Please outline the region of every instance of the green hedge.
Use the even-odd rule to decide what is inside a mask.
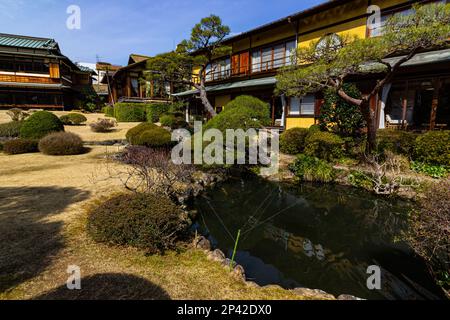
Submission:
[[[114,115],[114,107],[110,106],[106,106],[102,108],[102,113],[103,113],[108,117],[112,117],[113,119]]]
[[[146,106],[146,118],[148,122],[155,123],[159,122],[161,117],[162,116],[170,111],[172,105],[168,104],[160,103],[156,103]]]
[[[417,138],[415,142],[414,151],[414,156],[415,160],[425,163],[433,165],[441,165],[445,166],[450,167],[450,131],[433,131],[422,135]]]
[[[118,122],[142,122],[146,121],[146,105],[133,103],[119,103],[114,106],[114,116]]]
[[[50,133],[64,131],[64,126],[60,119],[57,116],[50,112],[44,111],[39,111],[34,113],[24,121],[20,129],[20,137],[28,139],[39,139],[45,136]]]
[[[404,155],[408,157],[412,157],[414,151],[414,147],[417,136],[417,134],[410,132],[401,130],[383,129],[379,129],[377,135],[377,151],[381,154],[385,154],[385,151],[390,151],[396,154]]]

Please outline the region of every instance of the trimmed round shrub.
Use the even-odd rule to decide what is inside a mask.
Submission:
[[[305,145],[305,140],[309,132],[306,128],[294,128],[288,130],[281,135],[280,140],[280,148],[281,152],[292,155],[296,155],[304,151]]]
[[[131,246],[146,250],[151,253],[162,252],[166,250],[175,249],[178,241],[184,236],[187,226],[180,209],[169,199],[159,195],[145,194],[124,194],[112,198],[92,209],[88,217],[87,228],[87,232],[95,241],[114,245]]]
[[[34,113],[28,118],[24,122],[20,129],[20,138],[36,139],[40,139],[52,132],[59,132],[64,131],[64,126],[60,119],[57,116],[50,112],[44,111],[39,111]]]
[[[151,130],[157,127],[158,126],[152,123],[142,123],[137,126],[127,131],[126,137],[127,141],[131,144],[135,144],[136,139],[138,138],[141,133],[147,130]]]
[[[247,130],[251,128],[260,128],[264,126],[268,126],[271,124],[270,109],[269,104],[262,101],[257,98],[251,96],[247,96],[240,96],[227,104],[222,112],[207,123],[204,128],[206,130],[214,128],[224,132],[228,129],[233,129],[235,130],[240,129]]]
[[[75,125],[73,126],[80,125],[88,120],[87,119],[84,115],[83,115],[79,113],[69,113],[71,114],[64,115],[60,117],[60,119],[64,125]]]
[[[19,137],[20,133],[20,129],[22,126],[23,122],[19,121],[14,121],[8,123],[0,124],[0,137],[10,138],[14,138]]]
[[[377,137],[377,150],[380,154],[384,154],[386,151],[390,151],[396,154],[403,155],[408,157],[412,157],[414,151],[414,147],[417,136],[417,134],[401,130],[383,129],[378,130]]]
[[[414,156],[415,160],[429,164],[436,165],[442,165],[450,167],[450,131],[431,131],[420,136],[416,139],[415,143],[414,152]]]
[[[342,138],[332,133],[327,132],[315,131],[317,132],[310,133],[305,140],[306,145],[305,148],[305,153],[310,156],[312,156],[329,161],[337,160],[343,157],[344,153],[344,146],[345,142]]]
[[[64,155],[76,155],[84,153],[85,150],[83,146],[83,142],[81,138],[77,135],[72,133],[60,132],[52,133],[40,140],[39,145],[39,150],[43,153],[47,155],[63,156]]]
[[[141,104],[140,104],[117,103],[114,108],[114,116],[118,122],[142,122],[146,121],[146,111],[145,113],[146,106]]]
[[[13,140],[7,141],[3,143],[3,152],[7,154],[13,155],[39,152],[38,147],[38,140],[32,139],[17,139]]]
[[[134,145],[150,147],[151,148],[159,148],[170,147],[173,143],[171,139],[171,133],[163,128],[157,127],[152,129],[144,131],[140,134],[134,139]]]

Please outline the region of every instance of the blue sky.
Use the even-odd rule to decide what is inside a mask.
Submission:
[[[318,4],[325,0],[211,0],[198,0],[194,1],[180,0],[77,0],[0,0],[0,33],[8,33],[53,38],[58,41],[63,53],[75,61],[95,62],[97,54],[101,60],[119,64],[126,64],[130,53],[151,55],[172,50],[182,40],[189,37],[191,28],[202,18],[212,13],[219,15],[231,29],[234,35]],[[66,21],[69,15],[65,12],[71,4],[78,5],[81,9],[81,30],[70,30],[66,28]]]

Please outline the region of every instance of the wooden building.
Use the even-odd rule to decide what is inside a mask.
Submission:
[[[148,56],[139,55],[135,54],[131,54],[129,58],[128,65],[113,72],[108,73],[101,79],[101,83],[110,86],[109,103],[114,104],[118,102],[144,103],[163,102],[169,102],[171,99],[172,87],[170,83],[166,83],[162,84],[155,81],[147,81],[146,78]]]
[[[382,36],[382,29],[371,29],[367,10],[370,5],[380,6],[383,22],[396,13],[408,13],[414,3],[450,2],[446,0],[423,1],[399,0],[333,0],[313,7],[224,40],[225,45],[231,46],[232,54],[218,58],[206,71],[207,92],[208,97],[217,111],[221,111],[228,102],[237,96],[245,94],[257,97],[271,105],[272,125],[287,129],[298,127],[307,128],[317,123],[323,101],[321,93],[312,93],[303,97],[287,97],[275,95],[276,77],[279,68],[292,64],[291,55],[296,48],[304,47],[321,40],[325,36],[334,35],[338,40],[344,35],[356,36],[360,38]],[[422,52],[402,67],[401,71],[393,81],[385,86],[382,94],[371,102],[374,109],[378,111],[378,128],[402,126],[421,130],[429,128],[448,128],[450,124],[450,49]],[[197,93],[196,89],[174,94],[181,99],[189,99],[191,114],[201,113],[203,109],[198,99],[193,98]],[[364,94],[377,79],[366,77],[354,80]],[[398,57],[386,61],[394,62]]]
[[[27,109],[32,108],[70,109],[74,107],[77,99],[80,99],[83,91],[92,85],[92,77],[94,71],[77,65],[61,53],[58,43],[53,39],[4,34],[0,34],[0,108],[18,107]]]

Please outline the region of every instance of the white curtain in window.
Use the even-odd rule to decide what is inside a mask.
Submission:
[[[314,115],[315,113],[315,96],[313,95],[305,95],[301,100],[301,115]]]
[[[285,62],[285,46],[286,45],[282,44],[274,47],[274,59],[273,66],[274,68],[278,68],[284,66]]]
[[[266,48],[262,50],[262,71],[266,71],[272,69],[272,48]]]
[[[290,97],[290,115],[300,115],[300,98],[296,97],[292,97],[291,99]]]
[[[252,53],[252,72],[261,72],[261,53],[259,50]]]

